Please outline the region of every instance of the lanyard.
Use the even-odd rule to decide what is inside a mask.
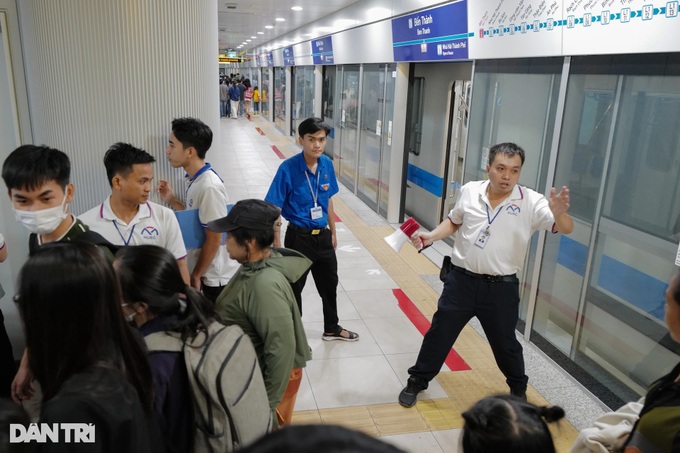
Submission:
[[[119,235],[125,246],[128,246],[130,242],[135,229],[136,225],[134,225],[128,237],[127,242],[124,237],[120,231],[115,220],[112,220],[113,223]]]
[[[313,198],[314,203],[314,207],[317,207],[318,192],[320,176],[317,175],[316,194],[315,194],[310,181],[308,174],[308,173],[305,169],[305,175],[307,179],[311,194]],[[319,173],[318,169],[316,173]]]
[[[489,209],[488,205],[485,203],[486,210],[488,222],[488,225],[489,227],[500,213],[502,209],[503,205],[501,205],[496,213],[493,218],[494,219],[490,218]]]

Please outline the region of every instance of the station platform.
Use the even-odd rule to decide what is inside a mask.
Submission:
[[[303,295],[303,321],[313,355],[305,370],[295,409],[293,423],[333,423],[360,430],[388,441],[409,452],[458,452],[463,419],[460,413],[485,395],[508,392],[504,377],[498,369],[479,323],[475,319],[463,330],[439,375],[419,397],[417,405],[409,410],[400,406],[396,398],[408,379],[407,369],[414,363],[425,332],[429,326],[441,289],[438,277],[441,258],[451,250],[441,241],[420,255],[407,243],[398,254],[382,240],[399,225],[391,225],[340,183],[340,192],[334,199],[337,222],[339,276],[338,305],[340,325],[361,335],[358,342],[326,342],[321,339],[323,328],[321,302],[310,274]],[[221,118],[219,140],[207,155],[207,160],[224,180],[231,203],[247,198],[264,198],[279,164],[301,149],[292,139],[283,135],[271,122],[253,115],[252,120]],[[518,334],[523,346],[529,385],[527,394],[530,402],[541,405],[559,405],[565,409],[566,419],[551,427],[558,452],[567,452],[579,432],[607,409],[563,370]]]

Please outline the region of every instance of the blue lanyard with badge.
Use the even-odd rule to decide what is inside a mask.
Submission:
[[[320,175],[317,175],[316,194],[314,191],[308,175],[308,173],[305,169],[305,175],[307,179],[311,194],[313,199],[314,205],[310,210],[310,215],[312,220],[322,219],[323,215],[322,207],[318,205],[317,201],[318,199],[318,194]]]
[[[481,230],[475,242],[476,246],[483,249],[486,245],[490,237],[490,226],[495,220],[502,210],[503,205],[499,207],[498,212],[497,211],[492,220],[490,217],[488,205],[487,206],[485,202],[486,212],[487,214],[488,224],[485,228]]]
[[[136,225],[133,226],[128,237],[127,242],[125,239],[122,233],[121,233],[115,220],[112,220],[113,223],[119,235],[125,246],[128,246],[132,238]]]

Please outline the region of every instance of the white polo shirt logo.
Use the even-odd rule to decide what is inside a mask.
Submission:
[[[506,210],[507,214],[514,216],[518,216],[521,211],[520,207],[519,206],[515,204],[511,204],[506,207]]]
[[[142,238],[147,239],[156,240],[159,234],[159,232],[157,228],[153,226],[147,226],[141,230],[141,234]]]

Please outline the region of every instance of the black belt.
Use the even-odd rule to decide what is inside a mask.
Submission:
[[[328,227],[317,228],[319,229],[309,229],[303,228],[291,223],[289,223],[287,228],[292,230],[298,233],[304,234],[317,235],[321,234]]]
[[[508,275],[495,275],[481,274],[475,273],[464,268],[456,265],[452,265],[453,270],[471,277],[482,280],[488,282],[517,282],[518,280],[516,274]]]

